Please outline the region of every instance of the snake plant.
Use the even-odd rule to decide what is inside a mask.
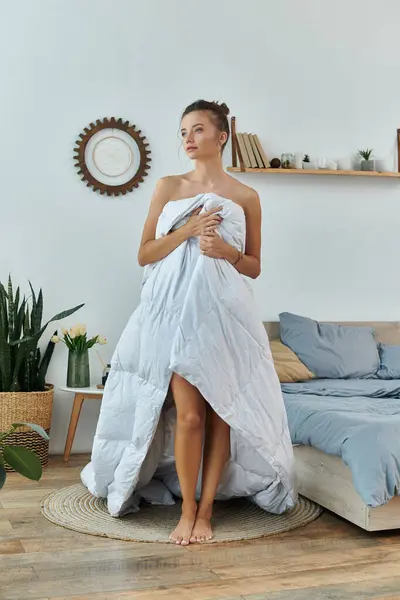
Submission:
[[[7,289],[0,281],[0,392],[19,392],[44,391],[46,374],[54,349],[54,343],[50,341],[42,357],[38,344],[41,337],[49,323],[65,318],[77,311],[83,304],[57,314],[42,326],[43,300],[42,288],[37,296],[29,280],[31,295],[30,301],[23,296],[22,300],[19,286],[14,295],[11,277],[9,275]]]

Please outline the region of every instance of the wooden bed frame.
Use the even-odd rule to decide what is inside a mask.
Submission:
[[[368,531],[377,531],[400,528],[400,496],[395,497],[385,505],[374,508],[368,507],[354,488],[351,471],[339,457],[327,454],[313,447],[301,445],[294,445],[294,452],[296,469],[297,487],[299,493],[349,521]],[[343,325],[372,326],[375,330],[377,340],[389,344],[400,344],[400,322],[339,322]],[[270,339],[279,339],[279,322],[265,322],[264,324]]]

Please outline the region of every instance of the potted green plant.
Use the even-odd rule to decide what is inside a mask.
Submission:
[[[36,423],[49,433],[50,429],[53,401],[54,386],[46,381],[47,370],[54,350],[54,343],[49,341],[43,355],[38,344],[49,323],[62,319],[76,312],[83,304],[57,314],[42,326],[43,302],[42,288],[37,296],[30,282],[31,296],[27,299],[21,295],[19,286],[14,294],[11,276],[9,276],[7,288],[0,282],[0,431],[9,431],[12,423],[21,422]],[[10,443],[23,446],[36,451],[44,467],[48,461],[48,441],[30,427],[24,425],[8,434]],[[5,470],[12,470],[9,465]]]
[[[362,160],[361,163],[361,170],[364,171],[373,171],[374,169],[374,160],[370,160],[373,154],[373,150],[371,149],[366,149],[364,150],[360,150],[359,149],[358,154]]]
[[[63,342],[67,347],[69,351],[68,356],[67,383],[68,387],[90,387],[90,372],[88,351],[96,344],[106,345],[107,341],[104,336],[96,335],[88,339],[86,325],[82,324],[77,324],[69,329],[63,328],[62,335],[55,335],[50,339],[54,343]]]
[[[309,170],[310,168],[310,156],[307,154],[305,154],[303,158],[302,163],[303,169]]]
[[[11,445],[7,444],[6,440],[15,433],[18,428],[22,427],[31,429],[48,442],[49,438],[43,428],[36,424],[21,422],[23,423],[13,423],[7,432],[0,432],[0,489],[4,486],[7,474],[6,465],[11,469],[32,480],[39,481],[42,475],[42,465],[40,460],[36,454],[31,450],[21,445]]]

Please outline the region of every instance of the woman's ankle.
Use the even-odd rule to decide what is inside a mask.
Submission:
[[[195,500],[191,501],[183,501],[182,504],[182,515],[190,517],[195,516],[197,513],[197,508],[198,510],[197,504]]]
[[[213,506],[213,502],[203,502],[205,503],[200,502],[197,511],[197,517],[210,520],[212,516]]]

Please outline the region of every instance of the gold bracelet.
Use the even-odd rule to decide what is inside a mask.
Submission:
[[[233,266],[236,266],[239,261],[243,259],[244,255],[243,253],[238,250],[238,255],[235,261],[235,262],[232,263]]]

